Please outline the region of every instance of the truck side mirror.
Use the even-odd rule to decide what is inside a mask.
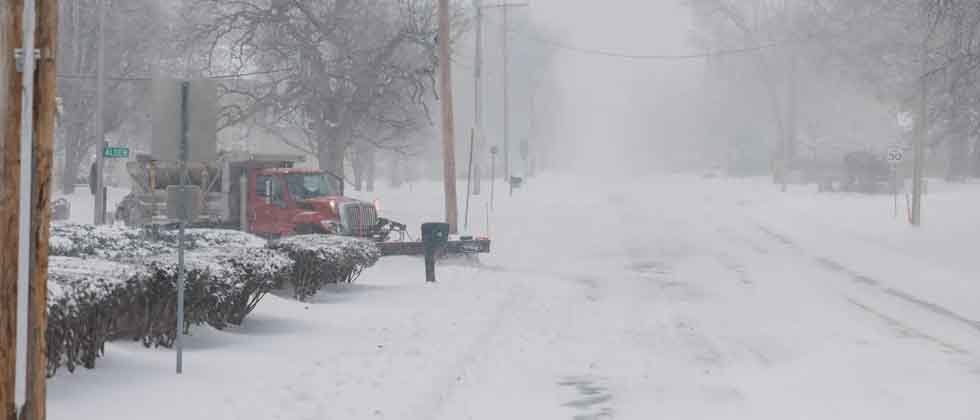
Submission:
[[[267,205],[272,203],[272,182],[270,179],[266,179],[268,180],[265,180],[265,200]]]

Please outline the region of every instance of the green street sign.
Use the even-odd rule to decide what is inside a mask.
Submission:
[[[125,147],[107,147],[104,149],[103,156],[106,158],[129,158],[129,148]]]

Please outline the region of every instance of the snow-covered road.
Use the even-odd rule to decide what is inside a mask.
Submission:
[[[421,261],[409,258],[386,259],[353,286],[332,289],[306,305],[277,297],[266,298],[242,328],[229,331],[194,330],[182,378],[171,374],[173,353],[121,342],[110,345],[97,370],[60,375],[50,382],[51,419],[667,419],[980,418],[980,285],[974,285],[980,266],[956,251],[957,231],[968,237],[973,224],[913,233],[890,217],[890,197],[817,196],[810,190],[781,195],[762,182],[667,177],[613,184],[581,178],[538,177],[512,199],[501,193],[490,226],[496,249],[477,266],[441,265],[438,285],[424,285]],[[435,184],[379,194],[392,217],[413,222],[437,219],[442,205]],[[486,231],[485,203],[479,200],[472,204],[474,230]],[[955,204],[962,215],[977,214],[980,199]],[[955,251],[927,253],[939,243]]]

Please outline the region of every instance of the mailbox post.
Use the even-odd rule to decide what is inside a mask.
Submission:
[[[435,282],[435,262],[438,255],[442,254],[448,242],[449,230],[449,223],[424,223],[421,227],[424,252],[426,279],[427,282]]]

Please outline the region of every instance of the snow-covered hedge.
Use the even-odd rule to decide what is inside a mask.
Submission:
[[[352,282],[367,268],[373,266],[381,256],[380,251],[375,244],[369,241],[346,237],[314,234],[293,236],[273,241],[268,245],[271,249],[284,251],[295,263],[290,279],[295,299],[304,300],[315,294],[326,284]]]
[[[185,330],[193,325],[207,324],[219,329],[232,325],[239,325],[267,293],[286,281],[292,267],[292,261],[280,253],[264,248],[232,248],[192,251],[185,254]],[[140,340],[147,346],[170,346],[176,337],[176,287],[178,275],[178,260],[176,255],[169,254],[147,259],[143,268],[148,272],[147,278],[141,283],[139,293],[135,293],[123,303],[120,313],[119,334]]]
[[[47,360],[47,373],[52,376],[62,364],[71,372],[78,366],[94,368],[96,358],[102,354],[105,342],[113,337],[113,325],[117,315],[119,299],[126,295],[126,290],[146,276],[146,272],[134,266],[102,260],[55,256],[49,259],[48,304],[48,322],[46,334]]]
[[[125,227],[55,224],[51,228],[48,293],[49,322],[47,332],[48,372],[51,376],[63,365],[71,372],[78,366],[93,368],[107,340],[132,339],[149,346],[172,346],[176,336],[176,303],[178,270],[177,233],[172,231],[149,232]],[[186,232],[185,330],[195,325],[207,324],[218,329],[242,323],[245,318],[270,291],[291,286],[296,299],[303,300],[318,292],[326,283],[353,282],[364,270],[377,262],[381,253],[372,242],[350,238],[321,235],[307,235],[285,238],[271,243],[247,233],[208,229],[191,229]]]
[[[50,230],[49,253],[53,256],[80,257],[94,257],[112,260],[122,260],[157,255],[168,252],[173,248],[170,243],[155,240],[152,234],[146,231],[116,226],[101,226],[53,223]]]
[[[178,245],[178,232],[174,230],[156,231],[124,227],[119,225],[103,226],[54,223],[51,228],[50,255],[77,257],[95,257],[113,260],[127,260],[163,254],[175,251]],[[239,231],[215,229],[187,229],[185,233],[185,249],[204,249],[218,247],[263,247],[267,242],[260,237]]]
[[[49,259],[47,353],[49,374],[53,375],[62,364],[72,371],[78,366],[93,368],[107,340],[123,337],[140,341],[147,346],[171,346],[176,336],[176,306],[177,256],[169,254],[150,258],[141,263],[127,264],[92,258],[62,257],[54,256]],[[185,288],[185,329],[193,325],[207,324],[219,329],[240,324],[266,294],[286,281],[294,263],[279,252],[263,248],[232,248],[188,252],[185,258],[187,272]]]

